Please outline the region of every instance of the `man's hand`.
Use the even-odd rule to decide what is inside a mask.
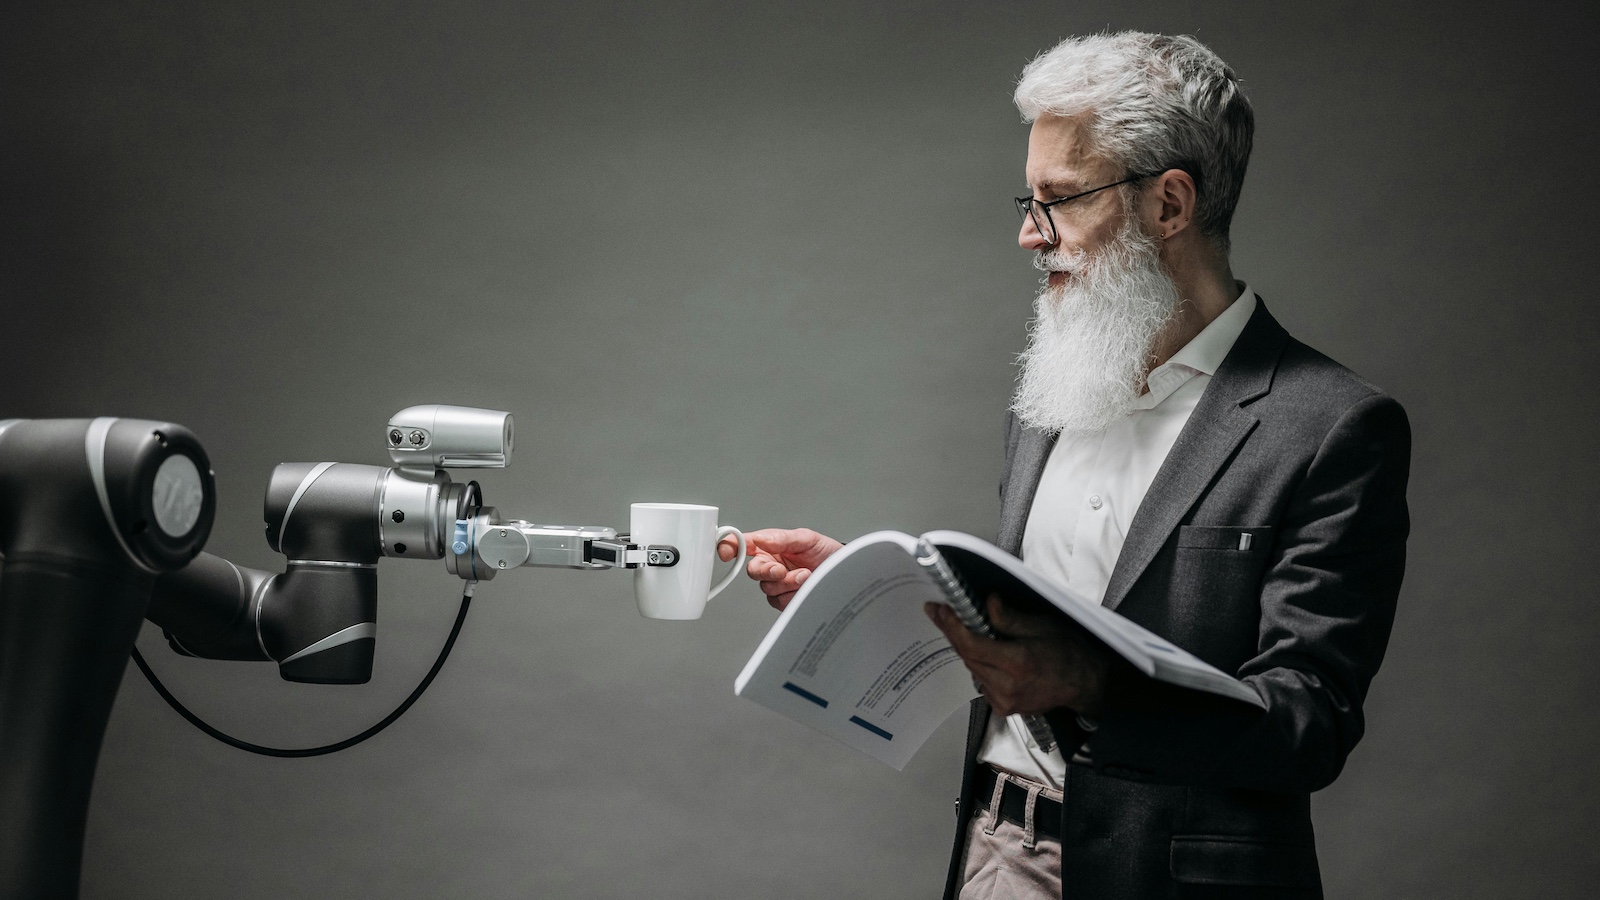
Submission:
[[[809,529],[763,529],[746,533],[746,554],[751,557],[747,567],[748,575],[759,582],[760,588],[774,609],[783,610],[816,567],[843,546],[840,542]],[[736,552],[736,543],[730,536],[718,543],[718,556],[724,561],[732,560]]]
[[[1079,628],[1055,616],[1025,614],[1006,608],[998,596],[989,596],[987,603],[989,620],[1001,639],[986,638],[967,629],[948,606],[931,602],[924,606],[929,618],[940,628],[972,673],[995,712],[1004,715],[1016,714],[1035,715],[1064,707],[1091,717],[1100,713],[1111,663],[1109,652]]]

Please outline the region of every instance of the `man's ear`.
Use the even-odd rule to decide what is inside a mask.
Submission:
[[[1161,240],[1166,240],[1193,226],[1193,221],[1198,197],[1196,185],[1192,176],[1183,170],[1174,168],[1166,170],[1156,177],[1150,189],[1145,193],[1144,208],[1151,234]]]

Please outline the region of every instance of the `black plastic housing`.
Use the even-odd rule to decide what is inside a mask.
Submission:
[[[360,684],[370,681],[375,658],[377,606],[377,562],[381,555],[380,506],[385,481],[392,469],[358,464],[286,463],[275,467],[264,499],[267,543],[290,559],[285,573],[273,574],[239,566],[205,553],[184,570],[162,576],[156,587],[148,618],[163,628],[173,649],[183,654],[216,659],[275,660],[285,681],[326,684]]]
[[[198,554],[210,532],[215,506],[215,487],[207,456],[192,432],[172,423],[126,419],[17,421],[0,430],[0,717],[0,897],[71,897],[77,894],[85,822],[96,761],[110,710],[158,573],[183,566]],[[157,526],[155,488],[162,465],[175,455],[186,456],[198,475],[199,507],[185,533],[174,535]]]

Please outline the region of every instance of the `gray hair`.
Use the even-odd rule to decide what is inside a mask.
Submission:
[[[1182,169],[1195,180],[1198,194],[1195,224],[1226,254],[1229,228],[1241,191],[1252,144],[1254,115],[1234,73],[1215,53],[1192,37],[1123,32],[1068,39],[1034,59],[1023,71],[1013,98],[1028,123],[1045,114],[1067,117],[1086,115],[1086,137],[1091,149],[1122,165],[1129,174]]]

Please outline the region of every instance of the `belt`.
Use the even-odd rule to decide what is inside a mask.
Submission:
[[[1063,815],[1063,806],[1061,802],[1046,797],[1041,794],[1035,799],[1034,822],[1036,836],[1060,841]],[[1008,779],[1002,791],[999,814],[1000,818],[1025,828],[1028,790]],[[976,804],[986,808],[991,800],[999,773],[991,765],[978,764],[973,793],[973,799]]]

